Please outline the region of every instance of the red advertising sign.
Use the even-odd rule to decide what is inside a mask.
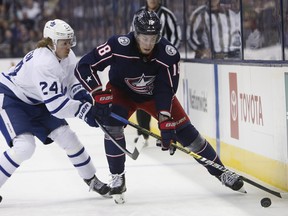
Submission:
[[[229,87],[230,105],[230,129],[231,137],[237,139],[239,139],[239,122],[238,103],[238,99],[237,94],[238,96],[237,78],[237,74],[235,73],[229,73]]]

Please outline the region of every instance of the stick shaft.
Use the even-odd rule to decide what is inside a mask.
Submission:
[[[121,146],[109,132],[99,121],[100,120],[95,119],[96,122],[103,131],[109,138],[121,151],[134,160],[136,160],[138,158],[139,154],[139,152],[137,148],[135,147],[133,152],[132,153],[125,148]]]
[[[199,160],[207,165],[212,166],[217,169],[224,172],[229,171],[234,173],[236,173],[232,171],[221,165],[214,162],[195,153],[184,147],[179,143],[172,143],[171,145],[175,147],[179,150],[193,157],[198,160]],[[157,139],[161,139],[161,136],[158,135],[128,120],[114,113],[111,113],[111,116],[125,124],[129,125],[139,130],[144,133],[153,137]],[[270,189],[262,185],[261,185],[254,181],[243,176],[238,175],[244,180],[242,181],[244,181],[262,190],[267,192],[280,198],[282,198],[281,193]]]

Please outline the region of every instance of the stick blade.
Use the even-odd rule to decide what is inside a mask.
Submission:
[[[131,153],[131,158],[135,160],[137,159],[140,154],[140,152],[146,144],[145,142],[145,138],[144,140],[143,136],[139,136],[139,137],[135,145],[135,148],[132,154]]]

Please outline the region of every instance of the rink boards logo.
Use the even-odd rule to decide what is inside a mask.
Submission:
[[[237,73],[229,73],[229,85],[230,107],[230,132],[232,138],[239,139],[239,123],[247,125],[248,124],[254,127],[259,127],[264,126],[264,116],[262,106],[262,97],[258,95],[248,92],[238,92]],[[252,83],[252,87],[254,86]]]
[[[238,109],[238,101],[237,97],[238,93],[237,80],[237,74],[235,73],[229,73],[229,87],[230,105],[230,130],[231,136],[232,138],[239,139],[239,126]]]

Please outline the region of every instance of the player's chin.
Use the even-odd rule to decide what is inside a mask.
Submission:
[[[151,53],[152,49],[143,49],[141,50],[142,54],[147,55],[149,55]]]
[[[60,56],[57,56],[61,59],[64,59],[68,57],[69,53],[67,55],[66,53]]]
[[[69,54],[69,51],[64,54],[64,58],[67,58]]]

